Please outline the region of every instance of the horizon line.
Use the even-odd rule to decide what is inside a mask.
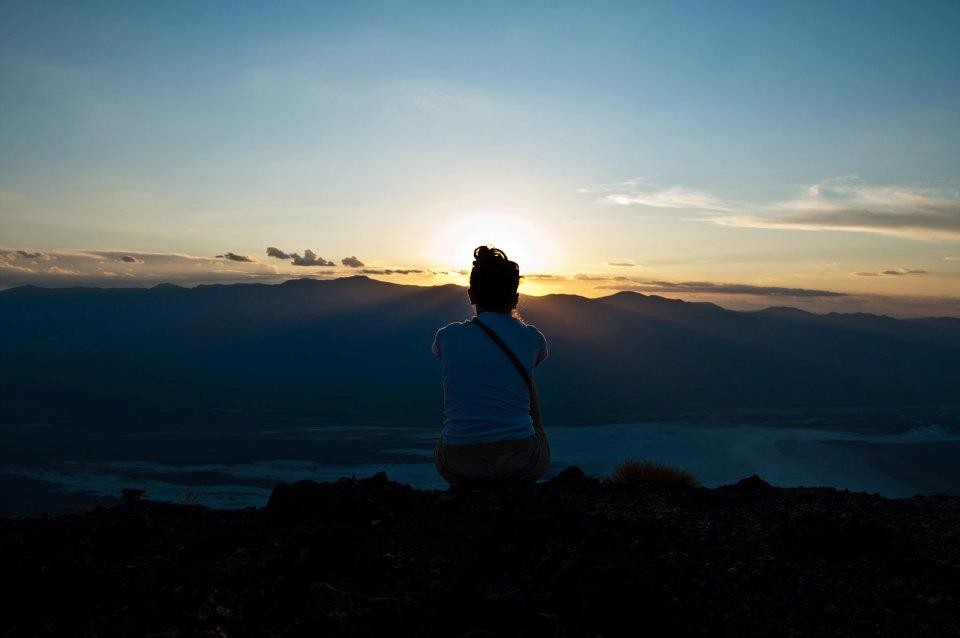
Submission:
[[[150,285],[114,286],[81,285],[77,286],[47,286],[35,284],[26,284],[0,289],[0,295],[26,289],[36,289],[45,291],[72,290],[129,291],[148,291],[160,288],[175,288],[185,290],[194,290],[202,288],[243,286],[280,286],[299,281],[309,281],[321,283],[360,279],[387,285],[414,288],[437,288],[454,287],[466,290],[466,286],[454,283],[432,284],[403,283],[383,280],[367,274],[358,273],[328,278],[303,275],[289,278],[275,282],[232,282],[196,283],[192,285],[183,285],[172,282],[160,282]],[[550,297],[575,297],[588,301],[598,301],[626,294],[696,305],[711,305],[727,312],[746,314],[755,314],[771,310],[786,309],[813,316],[849,315],[871,316],[896,320],[941,319],[960,321],[960,317],[945,315],[919,315],[911,317],[898,317],[884,313],[854,311],[842,312],[834,311],[819,313],[788,305],[772,305],[752,310],[740,310],[727,307],[715,302],[683,299],[679,297],[669,297],[661,294],[641,292],[637,290],[617,290],[609,294],[590,297],[576,293],[554,292],[539,294],[521,293],[521,297],[545,298]]]

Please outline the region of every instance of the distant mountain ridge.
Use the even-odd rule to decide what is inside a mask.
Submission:
[[[437,327],[471,316],[464,289],[454,285],[423,287],[394,284],[360,276],[329,280],[297,279],[278,284],[202,285],[190,289],[164,283],[151,288],[14,288],[0,293],[0,419],[111,413],[169,413],[214,409],[272,411],[306,414],[373,416],[415,420],[439,420],[441,394],[438,364],[428,350]],[[814,314],[788,307],[746,312],[631,292],[621,292],[596,299],[564,294],[522,298],[521,314],[547,334],[552,356],[537,374],[546,413],[555,419],[595,420],[670,410],[758,407],[960,405],[960,319],[934,318],[904,320],[867,314]]]

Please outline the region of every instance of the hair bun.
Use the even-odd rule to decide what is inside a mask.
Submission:
[[[509,313],[517,305],[517,292],[520,278],[518,264],[508,259],[506,253],[495,247],[483,245],[476,248],[473,253],[474,257],[473,267],[470,274],[471,301],[478,306],[497,312]]]
[[[509,261],[506,253],[499,249],[494,247],[489,247],[485,245],[477,247],[474,251],[475,265],[486,262],[505,262]]]

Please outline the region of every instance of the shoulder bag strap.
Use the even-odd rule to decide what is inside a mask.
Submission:
[[[542,419],[540,411],[539,398],[535,384],[530,374],[519,359],[497,333],[481,321],[475,316],[471,321],[483,330],[490,338],[505,354],[520,374],[528,388],[530,396],[530,412],[534,426],[537,431],[542,432],[543,428]]]

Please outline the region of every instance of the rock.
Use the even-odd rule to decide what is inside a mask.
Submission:
[[[271,514],[294,514],[308,506],[311,499],[307,493],[310,482],[302,481],[295,484],[281,483],[275,486],[267,503],[266,508],[267,512]]]
[[[586,482],[590,480],[580,467],[576,466],[570,466],[562,471],[550,481],[553,484],[558,486],[571,485]]]
[[[756,474],[755,474],[740,480],[733,486],[742,493],[764,493],[772,490],[772,486]]]

